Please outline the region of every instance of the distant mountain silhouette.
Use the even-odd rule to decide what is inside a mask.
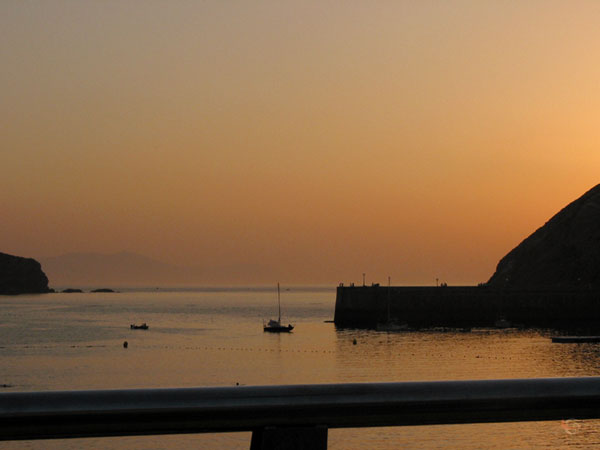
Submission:
[[[121,252],[112,254],[88,253],[71,253],[54,257],[39,258],[49,278],[54,286],[60,285],[103,286],[107,285],[114,286],[148,286],[170,284],[192,284],[197,283],[198,272],[188,267],[181,267],[164,263],[138,254],[127,252]]]
[[[71,253],[59,256],[39,258],[53,286],[87,286],[91,287],[146,286],[169,286],[234,285],[272,282],[274,278],[274,271],[269,267],[256,264],[235,264],[218,266],[210,265],[202,267],[195,267],[172,265],[139,254],[128,252],[121,252],[112,254],[90,253]]]
[[[525,288],[545,287],[562,288],[600,288],[600,184],[568,205],[514,249],[501,259],[495,272],[488,283],[496,287]]]

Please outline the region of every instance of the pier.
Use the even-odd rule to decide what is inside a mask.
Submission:
[[[600,343],[600,336],[555,336],[550,339],[554,343],[574,344],[579,343]]]
[[[600,290],[582,289],[501,289],[488,286],[457,286],[413,287],[381,286],[376,284],[369,286],[338,286],[337,290],[334,321],[337,327],[372,328],[390,321],[407,325],[412,328],[435,327],[455,327],[459,328],[482,327],[494,327],[499,321],[513,326],[530,327],[580,329],[592,330],[600,328]]]

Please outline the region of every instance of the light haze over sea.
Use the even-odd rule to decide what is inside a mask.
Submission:
[[[475,329],[469,333],[449,331],[428,331],[391,333],[361,330],[337,330],[333,324],[324,322],[333,318],[336,291],[331,288],[282,288],[283,321],[297,326],[291,334],[263,333],[262,320],[277,315],[277,296],[274,287],[246,289],[146,289],[124,290],[118,293],[97,293],[0,296],[0,384],[5,392],[51,390],[219,386],[283,384],[517,378],[600,375],[600,344],[558,345],[550,342],[548,330],[497,330]],[[456,448],[534,448],[587,447],[600,443],[599,421],[547,422],[329,430],[329,449]],[[1,448],[22,449],[105,448],[114,449],[219,448],[248,449],[251,433],[211,434],[12,442],[0,443]],[[150,330],[131,330],[128,325],[147,321]]]

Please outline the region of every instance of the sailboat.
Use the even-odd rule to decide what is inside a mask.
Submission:
[[[278,300],[278,320],[271,319],[265,325],[263,322],[263,328],[265,332],[291,332],[294,328],[290,323],[286,326],[281,324],[281,315],[280,292],[280,286],[278,282],[277,286]]]
[[[401,331],[408,330],[408,324],[404,323],[399,323],[395,320],[391,318],[390,305],[391,301],[390,297],[391,285],[391,281],[389,276],[388,278],[387,301],[387,310],[386,321],[382,323],[378,323],[376,326],[376,331]]]

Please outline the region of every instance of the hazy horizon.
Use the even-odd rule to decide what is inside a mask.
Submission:
[[[500,258],[569,203],[600,182],[600,128],[598,124],[600,64],[600,3],[590,1],[483,2],[479,1],[306,2],[132,1],[58,0],[51,2],[1,1],[0,77],[1,183],[0,252],[37,258],[76,252],[106,253],[133,252],[172,265],[214,270],[233,284],[267,284],[281,279],[290,284],[334,284],[361,280],[364,272],[368,282],[432,285],[438,279],[452,285],[487,282]]]
[[[274,290],[278,282],[284,290],[291,288],[298,289],[306,288],[335,289],[339,283],[362,285],[362,276],[358,279],[339,280],[335,282],[304,282],[296,283],[290,282],[285,275],[269,268],[259,268],[252,266],[212,267],[174,266],[141,254],[122,251],[115,253],[72,253],[48,257],[37,258],[49,280],[50,287],[55,289],[74,288],[94,289],[99,287],[118,288],[152,288],[233,289],[261,289]],[[368,286],[374,283],[385,284],[388,280],[379,279],[375,280],[371,279],[369,274],[365,274],[365,282]],[[431,280],[427,285],[435,285],[437,280]]]

